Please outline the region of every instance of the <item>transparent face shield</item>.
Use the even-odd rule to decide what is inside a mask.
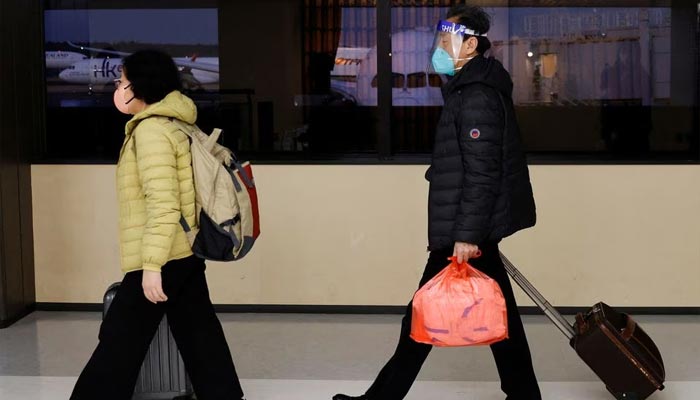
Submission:
[[[430,51],[431,60],[428,71],[451,76],[456,73],[456,64],[466,59],[459,58],[462,48],[465,43],[465,38],[471,36],[486,36],[486,34],[481,34],[460,24],[442,20],[438,22],[434,43]]]

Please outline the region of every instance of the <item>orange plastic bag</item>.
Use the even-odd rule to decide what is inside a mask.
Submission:
[[[488,345],[508,338],[507,313],[505,300],[499,285],[492,279],[467,263],[458,264],[453,256],[449,265],[416,293],[413,300],[413,314],[411,332],[411,338],[417,342],[442,347]]]

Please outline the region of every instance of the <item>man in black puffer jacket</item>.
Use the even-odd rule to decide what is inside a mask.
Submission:
[[[452,248],[456,242],[478,245],[487,242],[496,242],[518,231],[535,225],[535,205],[525,156],[521,144],[511,96],[513,85],[510,76],[499,61],[479,55],[466,64],[460,73],[450,80],[443,88],[445,103],[436,134],[432,163],[425,177],[430,181],[429,204],[429,250]]]
[[[456,256],[459,262],[466,261],[498,282],[507,302],[509,338],[491,346],[501,380],[501,387],[509,400],[542,400],[534,370],[527,341],[510,282],[500,257],[498,245],[502,239],[518,231],[535,225],[535,207],[526,159],[522,148],[512,100],[513,85],[510,76],[499,61],[482,56],[492,46],[485,36],[490,27],[489,16],[479,7],[455,6],[448,12],[448,20],[439,22],[435,49],[432,53],[432,64],[436,72],[452,76],[443,87],[445,103],[436,134],[432,163],[425,177],[430,181],[429,202],[429,258],[420,286],[424,285],[448,264],[447,257]],[[337,394],[333,400],[399,400],[405,397],[416,378],[432,346],[415,342],[410,337],[413,304],[409,304],[402,326],[401,335],[397,349],[366,394],[358,397]]]

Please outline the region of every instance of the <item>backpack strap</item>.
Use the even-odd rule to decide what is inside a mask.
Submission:
[[[184,215],[181,214],[181,218],[180,218],[179,222],[185,233],[189,233],[191,232],[191,228],[187,222],[184,216]]]
[[[204,148],[218,159],[228,165],[237,160],[237,158],[231,150],[220,144],[218,142],[223,132],[221,129],[217,128],[214,129],[211,134],[206,134],[197,125],[191,125],[177,119],[171,118],[171,122],[181,131],[188,136],[191,142],[197,140]]]

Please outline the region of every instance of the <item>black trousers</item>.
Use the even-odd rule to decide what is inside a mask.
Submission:
[[[142,289],[142,271],[136,271],[126,274],[100,329],[99,344],[79,378],[70,400],[127,400],[132,398],[137,378],[149,346],[164,315],[167,314],[169,324],[192,382],[198,400],[239,400],[243,398],[243,393],[223,331],[210,299],[205,274],[205,262],[193,256],[169,262],[162,269],[163,290],[168,298],[168,302],[153,304],[147,300]]]
[[[533,368],[530,351],[509,278],[500,258],[497,243],[480,246],[482,253],[481,258],[470,260],[470,264],[498,282],[506,299],[509,329],[509,339],[490,346],[495,360],[501,381],[501,387],[508,400],[541,400],[541,395]],[[367,400],[400,400],[406,396],[431,350],[432,346],[415,342],[410,337],[412,313],[412,304],[409,303],[402,325],[398,346],[393,356],[381,371],[373,384],[366,393]],[[431,252],[423,277],[420,283],[421,287],[448,265],[447,258],[452,255],[453,249]]]

